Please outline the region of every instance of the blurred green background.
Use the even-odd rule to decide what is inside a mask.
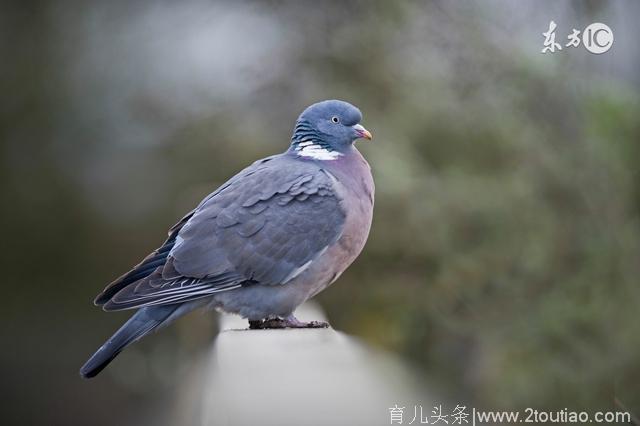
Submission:
[[[0,8],[0,145],[3,239],[1,252],[3,290],[1,367],[3,424],[171,424],[161,413],[169,408],[178,382],[215,337],[215,313],[193,314],[127,350],[95,382],[82,381],[76,370],[129,314],[104,314],[90,302],[101,289],[163,241],[166,230],[204,196],[255,159],[286,150],[296,116],[310,103],[334,97],[359,105],[375,141],[358,145],[372,166],[377,188],[373,229],[363,254],[335,285],[318,297],[334,327],[401,355],[419,367],[428,383],[453,399],[489,409],[629,409],[640,414],[640,325],[639,321],[640,231],[640,3],[634,1],[340,2],[117,2],[3,2]],[[593,56],[582,47],[541,55],[550,19],[557,23],[556,39],[564,45],[568,33],[597,21],[610,25],[616,38],[612,50]]]

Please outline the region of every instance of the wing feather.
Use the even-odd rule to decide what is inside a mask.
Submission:
[[[266,159],[247,168],[205,199],[200,205],[173,228],[170,235],[171,248],[166,243],[125,276],[108,288],[108,298],[101,299],[106,310],[113,310],[182,302],[249,285],[284,285],[300,274],[332,244],[338,240],[342,232],[345,216],[341,200],[334,188],[335,181],[315,163],[298,160],[283,155]]]

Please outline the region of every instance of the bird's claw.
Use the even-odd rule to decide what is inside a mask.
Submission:
[[[273,329],[296,328],[329,328],[329,323],[322,321],[314,321],[304,322],[299,320],[292,315],[285,318],[276,317],[259,320],[249,320],[249,329]]]

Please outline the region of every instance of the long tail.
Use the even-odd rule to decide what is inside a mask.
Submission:
[[[99,373],[126,347],[149,333],[158,327],[171,321],[184,312],[178,312],[179,308],[184,305],[176,304],[175,305],[155,306],[141,308],[110,338],[106,341],[84,365],[80,370],[80,375],[86,378],[90,378],[95,376]],[[171,315],[175,313],[179,315]]]

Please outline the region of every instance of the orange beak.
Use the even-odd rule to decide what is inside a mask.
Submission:
[[[365,128],[361,125],[357,124],[351,127],[355,130],[359,138],[364,138],[368,140],[372,140],[372,134]]]

